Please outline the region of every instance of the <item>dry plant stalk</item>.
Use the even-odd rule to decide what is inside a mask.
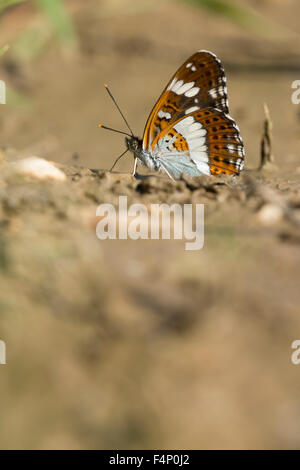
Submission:
[[[272,151],[272,121],[271,121],[269,109],[266,103],[264,103],[264,111],[265,115],[264,126],[264,130],[261,142],[261,154],[260,169],[264,168],[266,165],[275,163],[274,162],[274,157]]]

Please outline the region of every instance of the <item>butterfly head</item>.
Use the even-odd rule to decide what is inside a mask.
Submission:
[[[134,136],[130,137],[125,137],[125,142],[128,150],[130,150],[134,155],[139,154],[142,148],[142,140],[137,137]]]

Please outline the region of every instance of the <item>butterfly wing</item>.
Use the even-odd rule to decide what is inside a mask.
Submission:
[[[160,134],[156,136],[152,143],[151,148],[152,155],[156,157],[166,171],[174,178],[179,178],[182,173],[192,176],[201,175],[211,175],[216,176],[220,174],[225,174],[238,175],[243,168],[244,162],[244,148],[242,139],[238,128],[233,119],[222,111],[211,108],[205,108],[207,109],[197,110],[187,115],[182,117],[164,129]]]
[[[183,116],[204,108],[214,108],[228,114],[228,105],[225,72],[220,60],[215,55],[210,52],[202,50],[189,57],[170,80],[149,116],[144,130],[143,139],[143,150],[149,149],[155,137],[167,128],[174,122],[179,120]]]

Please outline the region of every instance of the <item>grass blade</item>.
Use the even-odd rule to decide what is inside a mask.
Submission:
[[[7,44],[3,46],[0,48],[0,56],[4,54],[9,48],[9,45]]]
[[[61,0],[35,0],[36,4],[40,7],[41,10],[46,16],[52,25],[56,35],[61,43],[67,43],[71,44],[76,42],[76,38],[72,22],[63,1]]]
[[[0,0],[0,12],[4,9],[10,6],[12,6],[19,3],[22,3],[27,0]]]

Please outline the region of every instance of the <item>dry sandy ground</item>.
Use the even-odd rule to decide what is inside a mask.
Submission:
[[[16,107],[1,108],[1,138],[4,146],[0,158],[0,338],[7,342],[7,365],[0,367],[0,448],[300,448],[300,366],[291,364],[291,341],[300,338],[299,304],[300,236],[299,108],[291,103],[291,82],[300,78],[299,53],[294,39],[299,27],[296,14],[297,2],[247,2],[295,32],[271,37],[258,36],[227,21],[180,2],[139,3],[139,8],[126,1],[105,2],[69,2],[79,38],[79,50],[75,56],[65,55],[53,41],[40,56],[29,62],[13,49],[2,62],[1,75],[27,99]],[[241,127],[247,150],[247,169],[240,178],[199,178],[175,182],[156,176],[137,181],[128,174],[133,159],[125,157],[115,174],[91,169],[108,168],[124,146],[122,138],[97,129],[98,121],[121,128],[121,121],[101,85],[109,81],[134,129],[141,133],[148,111],[175,68],[190,54],[200,48],[211,49],[223,59],[227,71],[231,112]],[[120,195],[128,195],[128,203],[205,203],[205,241],[203,250],[186,252],[183,241],[153,240],[98,240],[96,236],[96,207],[103,202],[117,203]],[[66,182],[41,182],[14,174],[10,163],[32,153],[58,162],[67,177]],[[257,171],[263,117],[262,102],[269,104],[274,126],[274,152],[278,169]],[[16,9],[2,19],[0,39],[31,24],[32,10]]]

